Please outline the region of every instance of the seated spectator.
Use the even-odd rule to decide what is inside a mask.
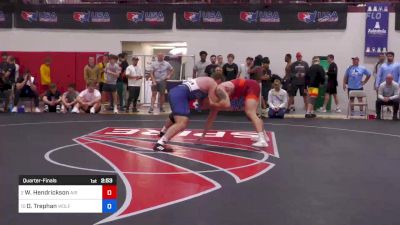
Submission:
[[[282,89],[281,88],[281,83],[280,79],[275,79],[273,83],[273,89],[270,90],[268,94],[268,100],[269,110],[268,114],[269,118],[279,118],[283,119],[285,114],[288,102],[288,95],[286,91]]]
[[[14,106],[12,110],[12,112],[18,112],[18,105],[20,98],[32,98],[34,102],[35,107],[34,112],[41,112],[39,108],[39,96],[37,87],[35,84],[35,79],[31,74],[29,70],[27,70],[24,75],[20,75],[17,79],[15,87],[14,98]]]
[[[384,105],[389,105],[393,106],[393,120],[398,120],[398,116],[397,115],[399,107],[399,84],[394,81],[393,80],[393,75],[389,74],[388,74],[385,79],[386,81],[380,84],[378,90],[378,98],[376,102],[376,109],[377,119],[380,120],[381,118],[381,106]]]
[[[75,104],[74,109],[71,111],[74,113],[79,113],[80,111],[81,110],[87,113],[91,113],[92,114],[100,112],[101,108],[101,94],[96,88],[96,83],[94,82],[89,82],[87,89],[86,89],[79,94],[77,98],[77,104]]]
[[[128,85],[129,97],[127,101],[126,107],[126,111],[128,114],[130,105],[132,102],[133,104],[132,112],[138,112],[137,107],[137,101],[139,97],[142,83],[143,74],[139,66],[137,65],[139,60],[138,57],[133,56],[135,57],[132,57],[132,65],[128,66],[128,67],[125,72],[126,75],[128,80]]]
[[[43,97],[43,101],[45,105],[44,108],[44,112],[55,112],[60,113],[61,111],[61,94],[57,89],[57,87],[55,83],[51,83],[49,86],[49,90],[46,91],[44,96]]]
[[[61,110],[63,113],[70,112],[71,112],[77,102],[77,98],[79,94],[80,93],[75,90],[75,86],[74,84],[70,84],[68,87],[68,90],[63,94],[61,99],[62,103]],[[93,81],[91,82],[96,82],[97,84],[97,81]]]

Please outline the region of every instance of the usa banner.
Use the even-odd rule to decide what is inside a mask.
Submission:
[[[387,52],[388,47],[388,31],[389,9],[389,3],[367,3],[366,23],[365,46],[365,56],[377,56],[381,53]]]
[[[395,10],[395,15],[396,13],[395,18],[395,30],[400,30],[400,5],[396,5]]]
[[[12,28],[12,12],[13,8],[11,4],[4,4],[0,3],[0,28]]]

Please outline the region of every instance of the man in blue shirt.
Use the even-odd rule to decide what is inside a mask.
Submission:
[[[353,63],[346,71],[343,82],[343,88],[345,92],[347,88],[348,93],[353,90],[363,90],[363,86],[367,83],[371,76],[371,72],[363,66],[359,65],[359,57],[355,57],[351,59]],[[360,116],[364,116],[363,113],[363,106],[360,106]],[[354,113],[354,106],[352,106],[351,109],[351,114],[353,117]],[[350,98],[350,102],[354,103],[354,98]],[[358,98],[358,102],[362,102],[362,98]],[[365,76],[366,76],[365,80],[363,80],[364,75]]]
[[[394,53],[392,52],[387,52],[386,54],[387,62],[382,64],[379,69],[377,75],[375,83],[375,89],[378,90],[380,84],[384,82],[386,78],[387,75],[390,74],[393,76],[393,80],[398,83],[399,82],[400,74],[400,64],[394,62]]]

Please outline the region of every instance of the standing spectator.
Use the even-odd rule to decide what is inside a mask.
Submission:
[[[57,87],[55,83],[51,83],[49,86],[49,88],[43,97],[43,102],[45,103],[45,107],[44,112],[55,112],[60,113],[61,111],[61,94],[57,89]]]
[[[273,89],[270,90],[268,94],[268,100],[269,110],[268,114],[269,118],[279,118],[283,119],[287,107],[288,101],[288,96],[286,91],[282,89],[281,88],[281,83],[280,79],[275,79],[273,85]]]
[[[378,73],[379,70],[381,66],[385,63],[386,57],[385,53],[380,53],[378,57],[378,62],[375,64],[373,72],[373,76],[375,80],[374,79],[374,84],[377,82],[376,81]],[[374,88],[377,92],[378,91],[375,86],[375,84],[374,87]]]
[[[381,106],[384,105],[389,105],[393,106],[393,120],[398,120],[398,116],[397,115],[399,108],[399,85],[397,82],[393,81],[393,76],[390,74],[388,74],[385,79],[386,81],[381,84],[380,85],[378,89],[378,98],[376,102],[376,109],[377,119],[380,120],[381,118]]]
[[[20,74],[20,65],[19,65],[17,60],[14,56],[13,63],[15,67],[15,79],[14,83],[16,82]]]
[[[263,68],[262,66],[262,62],[263,58],[262,55],[257,55],[254,59],[253,63],[251,67],[248,72],[249,72],[250,78],[251,79],[255,80],[259,82],[261,82],[261,78],[264,74]]]
[[[223,56],[222,55],[218,55],[217,58],[217,65],[222,68],[224,64],[223,60]]]
[[[102,58],[102,61],[97,64],[97,65],[100,75],[99,88],[99,90],[102,94],[103,90],[103,86],[105,82],[105,68],[108,62],[109,62],[109,58],[108,54],[104,54]]]
[[[304,104],[306,109],[307,107],[307,94],[303,91],[306,90],[305,85],[305,76],[309,68],[309,67],[308,63],[302,60],[302,55],[299,51],[298,53],[297,51],[296,56],[297,61],[293,62],[291,65],[291,87],[289,93],[289,108],[293,111],[295,111],[294,100],[295,96],[297,95],[297,91],[299,91],[300,95],[304,97],[303,98]]]
[[[285,59],[284,59],[286,63],[285,70],[285,75],[283,79],[283,81],[282,88],[287,91],[289,91],[291,76],[291,69],[292,59],[292,55],[288,53],[288,54],[285,55]],[[288,111],[290,111],[289,109]]]
[[[364,67],[359,65],[359,58],[357,57],[353,57],[352,60],[352,64],[346,71],[343,81],[343,89],[345,92],[347,88],[348,95],[351,90],[363,90],[364,85],[367,83],[370,78],[371,74],[371,72]],[[363,113],[363,106],[360,106],[360,116],[364,116]],[[354,116],[354,106],[352,106],[351,109],[351,115]],[[350,98],[350,102],[354,103],[354,98]],[[362,98],[358,98],[358,102],[362,102]],[[364,75],[365,76],[366,76],[365,80],[363,80]]]
[[[13,64],[14,58],[13,56],[7,56],[7,58],[6,62],[1,64],[0,79],[0,94],[4,99],[4,112],[10,111],[9,110],[10,98],[12,90],[12,87],[15,82],[15,65]]]
[[[101,108],[101,94],[96,88],[96,83],[94,82],[89,82],[88,85],[87,89],[86,89],[79,94],[77,98],[77,102],[74,107],[72,111],[74,113],[79,113],[81,109],[82,110],[86,113],[90,113],[92,114],[100,112]]]
[[[237,64],[233,62],[234,60],[234,55],[229,53],[227,57],[228,61],[223,67],[223,71],[225,78],[226,81],[229,81],[238,78],[238,72],[239,72]]]
[[[75,84],[71,84],[68,86],[68,90],[62,95],[61,100],[62,104],[61,108],[61,112],[65,113],[67,112],[71,112],[77,102],[77,98],[79,94],[80,93],[75,90]],[[95,81],[89,81],[86,86],[87,86],[92,82],[96,84],[98,83]]]
[[[397,82],[398,83],[399,82],[400,74],[400,64],[394,62],[394,53],[392,52],[387,52],[386,54],[387,62],[382,64],[378,72],[375,83],[375,87],[376,91],[378,89],[380,84],[384,82],[387,75],[390,74],[393,76],[393,80]]]
[[[2,59],[2,62],[0,64],[0,69],[1,69],[6,65],[7,65],[8,54],[5,52],[4,51],[1,55]]]
[[[95,65],[95,58],[92,56],[90,56],[88,60],[88,66],[87,64],[84,68],[84,79],[86,83],[86,87],[87,86],[89,82],[94,82],[96,85],[100,82],[101,78],[100,68]]]
[[[211,64],[207,65],[205,69],[205,73],[210,77],[215,72],[215,68],[219,66],[216,63],[216,55],[212,55],[211,54],[210,59]]]
[[[305,79],[305,86],[306,90],[303,90],[308,93],[308,104],[307,111],[305,115],[305,118],[314,118],[317,116],[314,112],[314,105],[319,93],[318,94],[320,85],[323,85],[325,81],[325,71],[321,65],[320,66],[320,61],[319,57],[313,57],[313,65],[307,71],[307,73]]]
[[[128,87],[129,97],[127,101],[126,107],[126,111],[128,114],[130,105],[132,102],[133,104],[132,112],[138,112],[137,107],[137,103],[140,93],[141,86],[142,84],[143,74],[141,69],[138,65],[139,58],[134,56],[133,58],[132,56],[132,65],[129,66],[126,70],[126,74],[128,81]]]
[[[336,63],[334,61],[334,55],[330,54],[327,58],[328,58],[329,66],[327,74],[328,76],[328,81],[326,90],[324,98],[324,102],[323,106],[318,110],[323,113],[327,112],[326,109],[329,99],[330,96],[333,96],[336,106],[335,112],[340,113],[341,111],[337,95],[337,85],[338,87],[337,75],[338,71]]]
[[[35,80],[33,76],[31,74],[29,70],[26,70],[25,74],[19,76],[17,79],[15,87],[14,98],[14,106],[12,110],[12,112],[17,112],[18,110],[18,106],[20,98],[32,98],[34,102],[34,106],[35,106],[34,112],[41,112],[39,108],[39,96],[37,87],[35,84]]]
[[[239,77],[243,79],[250,79],[250,76],[249,71],[253,64],[254,59],[252,57],[248,57],[246,58],[246,62],[245,64],[241,64],[239,70]]]
[[[42,90],[47,90],[49,89],[49,85],[52,83],[51,72],[51,60],[48,56],[40,67],[40,76],[41,80],[40,82]]]
[[[112,100],[113,110],[115,114],[118,114],[118,108],[117,104],[118,100],[117,91],[117,80],[120,75],[121,71],[121,69],[117,63],[118,57],[115,55],[110,55],[109,58],[109,64],[108,62],[105,68],[105,73],[106,81],[103,87],[103,91],[105,95],[112,95]]]
[[[202,76],[206,76],[205,70],[208,65],[208,63],[206,61],[208,53],[206,51],[202,51],[198,54],[200,55],[200,59],[199,61],[195,63],[193,70],[193,78],[202,77]]]
[[[125,73],[126,69],[129,65],[126,58],[127,54],[125,53],[120,53],[118,56],[119,60],[119,64],[121,68],[121,73],[117,80],[117,87],[119,102],[120,110],[123,110],[125,106],[124,106],[126,99],[127,80],[125,76]]]
[[[163,108],[165,100],[166,80],[170,79],[172,76],[174,72],[173,68],[168,62],[164,60],[164,56],[165,57],[163,53],[159,53],[157,56],[157,61],[153,62],[152,65],[151,77],[152,81],[152,92],[151,105],[149,109],[148,113],[153,113],[154,106],[156,98],[158,92],[159,98],[159,104],[160,112],[165,112],[164,108]]]

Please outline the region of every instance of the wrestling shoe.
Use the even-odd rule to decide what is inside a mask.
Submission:
[[[268,147],[268,145],[265,141],[259,140],[251,145],[254,147],[260,147],[260,148],[264,147]]]
[[[153,148],[153,151],[159,152],[157,151],[166,152],[170,152],[174,151],[170,148],[168,148],[164,145],[157,143],[156,143]]]

